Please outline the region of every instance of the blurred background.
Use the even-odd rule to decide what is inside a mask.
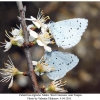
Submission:
[[[45,15],[48,15],[53,21],[57,21],[74,18],[85,18],[89,20],[88,26],[80,42],[74,47],[70,49],[62,50],[64,49],[59,48],[55,45],[50,45],[53,49],[54,50],[59,50],[65,52],[69,52],[74,54],[78,56],[80,60],[78,65],[73,69],[69,72],[66,75],[63,79],[64,81],[67,80],[67,83],[65,87],[68,91],[68,93],[100,93],[100,87],[99,89],[100,83],[100,2],[23,2],[23,5],[26,5],[27,9],[26,10],[26,16],[28,19],[31,15],[32,16],[36,17],[39,9],[40,8],[44,10]],[[19,15],[16,3],[14,2],[0,2],[0,41],[4,41],[5,38],[6,40],[5,34],[5,30],[10,31],[11,31],[11,27],[16,27],[16,23],[18,25],[20,24],[17,18]],[[28,70],[26,61],[24,53],[22,49],[15,46],[12,46],[12,47],[9,51],[5,53],[3,52],[4,48],[0,48],[0,68],[4,67],[3,63],[7,61],[8,57],[8,55],[10,56],[14,64],[20,71],[24,71]],[[32,93],[32,87],[30,79],[27,77],[19,75],[18,75],[14,77],[14,82],[12,88],[8,89],[9,82],[7,83],[0,83],[0,93]],[[35,60],[39,60],[43,54],[44,53],[44,49],[43,48],[36,45],[35,46],[31,48],[32,59]],[[40,77],[37,76],[37,80],[40,88],[43,85],[48,86],[48,84],[52,81],[45,75],[44,75]],[[27,24],[31,24],[31,22],[27,22]]]

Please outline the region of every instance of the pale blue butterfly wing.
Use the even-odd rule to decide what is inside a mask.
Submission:
[[[46,52],[44,56],[45,61],[49,64],[48,66],[56,68],[55,69],[55,71],[52,71],[48,73],[46,73],[49,78],[53,80],[57,80],[63,78],[66,74],[66,73],[72,69],[78,64],[79,60],[75,55],[68,53],[57,51],[53,51],[50,53],[51,52]]]
[[[49,25],[49,30],[50,32],[53,36],[57,45],[59,46],[57,47],[62,47],[64,49],[69,48],[74,46],[80,41],[81,37],[82,36],[84,32],[87,27],[88,23],[88,20],[87,19],[79,18],[76,18],[72,19],[66,20],[55,22],[51,22]]]

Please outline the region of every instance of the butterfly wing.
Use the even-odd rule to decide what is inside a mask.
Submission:
[[[87,27],[88,23],[88,20],[87,19],[79,18],[75,18],[73,19],[65,20],[57,22],[54,22],[50,23],[49,28],[50,33],[52,34],[54,38],[56,43],[58,46],[58,47],[62,47],[64,49],[69,48],[74,46],[80,41],[81,37],[82,36],[84,32]]]
[[[60,79],[66,75],[66,73],[72,69],[78,64],[79,60],[75,55],[68,53],[61,52],[57,51],[52,51],[51,53],[47,52],[45,53],[44,58],[45,60],[49,65],[50,66],[55,68],[55,71],[52,71],[48,73],[46,73],[49,78],[53,80],[57,80]]]

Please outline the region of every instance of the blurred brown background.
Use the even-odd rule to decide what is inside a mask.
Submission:
[[[56,48],[58,47],[56,45],[52,45],[53,50],[57,49],[57,50],[69,52],[74,54],[78,56],[80,60],[79,64],[72,70],[66,74],[66,75],[63,79],[63,80],[67,80],[67,84],[64,88],[68,90],[68,93],[100,93],[100,87],[99,89],[100,83],[100,2],[23,2],[23,3],[27,8],[26,12],[26,16],[28,19],[31,15],[32,16],[36,17],[38,12],[39,8],[43,9],[45,14],[50,16],[50,17],[53,21],[57,21],[74,18],[84,18],[88,19],[89,23],[88,22],[88,27],[85,32],[80,42],[74,47],[70,49],[64,50],[60,48]],[[20,24],[17,18],[18,14],[19,15],[16,3],[14,2],[0,2],[0,41],[4,41],[5,37],[5,30],[10,31],[11,31],[11,27],[16,27],[16,23],[18,25]],[[8,54],[11,58],[14,64],[18,69],[22,71],[26,71],[27,70],[27,66],[25,57],[24,53],[22,49],[15,46],[12,46],[12,47],[9,51],[5,53],[3,52],[4,48],[0,48],[0,67],[4,67],[3,63],[4,61],[5,63],[8,58],[7,56]],[[10,83],[0,83],[0,93],[32,93],[32,88],[30,80],[28,77],[18,75],[14,77],[14,83],[11,89],[8,89],[8,84]],[[33,60],[39,60],[40,58],[43,54],[44,50],[43,48],[36,45],[35,46],[31,48],[31,51]],[[44,75],[40,77],[37,77],[38,82],[40,87],[43,85],[47,86],[51,81],[46,75]],[[27,24],[31,24],[31,22],[27,22]]]

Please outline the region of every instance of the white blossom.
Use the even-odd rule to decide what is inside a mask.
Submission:
[[[5,31],[6,33],[5,35],[9,39],[9,41],[5,40],[4,44],[2,41],[1,44],[3,45],[1,47],[4,47],[5,48],[4,52],[8,51],[11,48],[12,45],[17,45],[17,46],[21,46],[24,43],[24,39],[23,36],[21,35],[21,33],[18,34],[18,30],[16,31],[16,28],[15,31],[14,30],[11,33],[13,36],[11,36],[7,33],[7,31]],[[18,35],[17,34],[18,34]]]
[[[18,46],[21,46],[24,42],[24,38],[21,36],[16,36],[14,39],[14,41],[16,41]]]
[[[54,71],[55,70],[54,67],[49,66],[47,62],[43,61],[43,58],[41,58],[41,60],[37,62],[38,61],[32,61],[32,64],[35,65],[35,71],[34,69],[35,72],[38,76],[43,74],[46,73],[51,72],[49,71]]]
[[[41,29],[42,32],[47,31],[46,28],[47,30],[48,24],[44,23],[49,19],[51,18],[48,16],[45,17],[44,12],[43,14],[43,10],[39,9],[38,13],[37,18],[35,18],[32,16],[29,17],[31,18],[25,18],[25,20],[29,20],[33,22],[32,23],[38,28],[42,28]]]
[[[53,39],[52,41],[53,38],[52,35],[51,35],[47,32],[43,33],[41,32],[38,36],[37,43],[39,46],[43,46],[46,51],[51,52],[52,51],[51,47],[47,46],[49,44],[54,44],[55,43]]]
[[[23,72],[20,72],[14,65],[12,61],[9,56],[8,56],[9,57],[9,60],[8,60],[9,63],[4,63],[5,66],[6,68],[2,68],[0,69],[0,74],[2,75],[3,79],[0,80],[0,82],[7,82],[10,81],[10,83],[9,85],[8,88],[11,88],[13,84],[13,78],[15,75],[17,75],[17,74],[23,74]],[[11,80],[11,81],[10,80]]]
[[[2,46],[0,46],[0,47],[4,47],[5,48],[4,52],[8,51],[11,47],[12,46],[11,42],[9,42],[5,40],[4,44],[3,42],[1,42]]]
[[[51,47],[47,46],[49,44],[54,44],[55,43],[53,39],[53,37],[50,33],[45,31],[42,33],[43,32],[38,33],[32,30],[31,31],[32,25],[31,25],[27,28],[28,30],[30,35],[29,36],[29,40],[30,42],[36,40],[36,41],[39,46],[43,46],[46,51],[51,52],[52,51]]]
[[[66,92],[68,91],[63,89],[65,88],[61,88],[65,85],[66,85],[66,81],[64,82],[61,80],[55,80],[51,82],[51,83],[45,90],[49,92]]]
[[[11,34],[14,36],[18,36],[20,34],[19,29],[14,28],[16,29],[12,30]]]
[[[12,29],[12,31],[10,32],[13,36],[14,37],[18,36],[22,36],[22,28],[20,24],[20,28],[17,24],[18,29],[16,28]]]
[[[29,25],[28,25],[27,29],[29,32],[29,40],[30,42],[33,41],[37,38],[38,38],[38,33],[37,33],[33,30],[31,30],[35,27],[34,26],[33,24]]]

